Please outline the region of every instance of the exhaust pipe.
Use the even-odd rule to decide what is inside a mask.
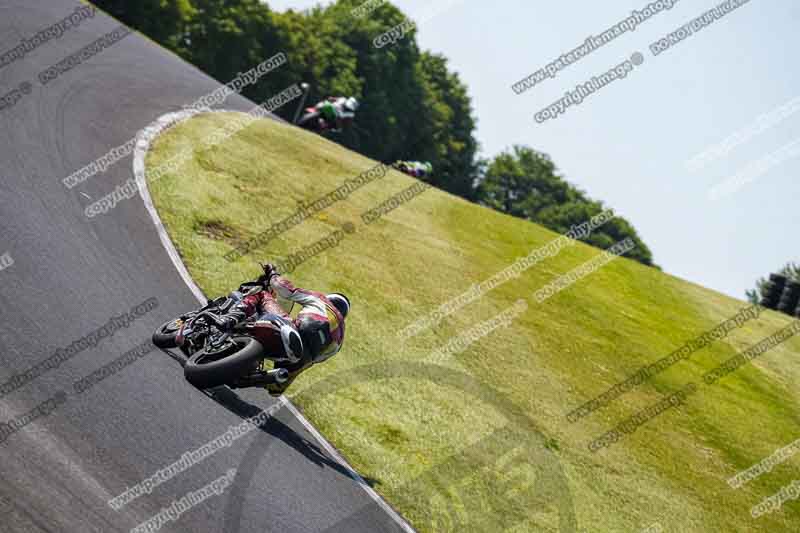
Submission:
[[[249,375],[239,379],[234,383],[228,385],[232,388],[238,388],[261,387],[272,384],[282,384],[289,380],[289,372],[284,368],[277,368],[272,370]]]
[[[289,372],[284,368],[280,368],[276,369],[272,369],[265,374],[275,381],[271,381],[278,384],[285,383],[289,378]]]

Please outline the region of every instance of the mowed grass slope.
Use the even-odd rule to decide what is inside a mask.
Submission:
[[[712,386],[703,385],[701,374],[791,322],[788,318],[769,311],[575,424],[565,420],[566,413],[745,308],[746,304],[621,257],[539,305],[532,296],[536,290],[602,252],[582,244],[567,248],[410,339],[402,342],[397,331],[558,236],[542,227],[480,207],[431,188],[372,224],[364,224],[360,215],[416,181],[393,171],[232,263],[222,256],[295,211],[297,203],[316,199],[377,164],[320,137],[277,122],[261,120],[217,147],[203,147],[202,138],[232,119],[230,114],[205,114],[173,128],[156,140],[146,162],[150,170],[183,149],[196,149],[193,158],[179,170],[149,184],[156,206],[192,275],[208,296],[225,293],[258,274],[257,260],[277,262],[352,222],[356,229],[335,246],[310,259],[287,276],[299,286],[347,293],[354,304],[342,353],[305,373],[288,392],[311,420],[419,531],[566,531],[576,522],[579,531],[634,532],[657,522],[667,531],[798,531],[800,502],[788,502],[777,512],[754,520],[749,509],[793,480],[797,457],[742,488],[733,491],[725,480],[800,437],[800,340],[794,338]],[[692,380],[699,388],[680,408],[668,410],[609,448],[593,453],[586,447],[592,439]],[[521,297],[527,299],[530,308],[506,327],[501,326],[453,357],[431,359],[431,354],[450,339],[509,308]]]

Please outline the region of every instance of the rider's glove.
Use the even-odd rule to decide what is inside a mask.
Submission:
[[[276,266],[272,264],[267,264],[264,268],[265,274],[267,278],[268,282],[271,281],[272,277],[276,276],[280,274]]]
[[[242,310],[234,308],[226,314],[217,319],[217,327],[224,332],[230,332],[241,321],[245,318],[245,314]]]

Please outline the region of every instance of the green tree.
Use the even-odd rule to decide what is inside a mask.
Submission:
[[[132,28],[136,29],[167,48],[174,50],[183,45],[182,41],[185,36],[186,25],[197,14],[190,0],[138,0],[134,2],[127,0],[93,0],[93,4],[110,14]]]
[[[475,191],[473,184],[478,172],[476,157],[479,146],[474,136],[476,121],[473,117],[471,104],[466,85],[462,83],[457,74],[448,70],[447,61],[443,56],[426,52],[422,52],[420,65],[428,93],[425,105],[430,121],[432,142],[425,145],[432,153],[428,158],[434,162],[436,171],[432,180],[432,184],[459,196],[473,200]],[[418,146],[413,149],[421,154],[424,147]]]
[[[277,52],[278,43],[269,8],[257,0],[192,0],[194,14],[187,25],[186,33],[181,46],[174,50],[190,62],[219,81],[225,83],[236,77],[238,73],[248,70]],[[262,101],[270,95],[271,85],[268,75],[252,86],[246,86],[242,93],[255,101]]]

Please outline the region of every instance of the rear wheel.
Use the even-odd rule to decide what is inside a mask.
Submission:
[[[152,336],[152,342],[156,347],[165,349],[177,347],[176,337],[183,322],[179,317],[165,323],[155,330]]]
[[[189,359],[184,367],[184,373],[186,380],[196,387],[203,389],[210,388],[234,382],[239,378],[251,371],[254,367],[263,357],[263,346],[258,340],[247,336],[236,336],[230,338],[219,348],[206,348],[197,353]]]

